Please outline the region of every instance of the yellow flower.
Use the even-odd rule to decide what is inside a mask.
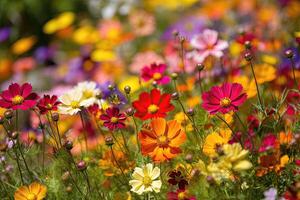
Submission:
[[[186,131],[191,131],[193,130],[193,126],[192,125],[189,121],[187,117],[184,113],[185,112],[180,112],[176,114],[175,113],[174,119],[184,127],[186,128]]]
[[[14,195],[14,199],[17,200],[41,200],[45,198],[46,196],[47,190],[46,186],[43,185],[37,182],[35,182],[27,186],[22,186],[19,188],[17,190]]]
[[[31,36],[29,37],[23,38],[18,40],[12,45],[11,49],[14,54],[19,55],[24,53],[31,49],[32,47],[36,42],[36,38],[35,36]]]
[[[254,79],[250,80],[247,76],[243,75],[239,75],[241,76],[237,76],[233,77],[232,82],[238,83],[242,85],[244,89],[244,90],[246,93],[248,98],[254,97],[257,93],[256,87]]]
[[[140,83],[139,78],[136,76],[130,76],[128,77],[119,84],[119,88],[122,92],[123,91],[125,86],[130,86],[131,88],[131,92],[133,93],[139,90],[141,86],[142,83]]]
[[[278,59],[276,57],[268,55],[263,55],[262,57],[262,61],[265,63],[272,65],[276,65],[278,61]]]
[[[238,172],[246,170],[251,168],[252,166],[251,162],[246,159],[247,156],[249,152],[248,150],[242,149],[241,145],[239,143],[236,143],[232,144],[227,144],[223,145],[223,147],[224,157],[223,155],[219,162],[220,165],[227,166],[224,168],[228,168]]]
[[[91,59],[96,62],[98,62],[111,61],[116,59],[116,55],[114,51],[101,49],[97,49],[93,51],[91,55]]]
[[[73,22],[75,18],[75,17],[74,13],[70,12],[65,12],[52,19],[45,24],[43,28],[43,31],[47,34],[51,34],[63,29],[64,29],[70,26]]]
[[[96,29],[91,26],[83,26],[79,28],[73,33],[73,40],[79,44],[89,44],[97,42],[99,39],[99,35]]]
[[[210,157],[214,157],[218,156],[218,152],[217,154],[218,148],[220,148],[225,144],[227,144],[231,136],[231,131],[227,129],[223,129],[218,132],[215,131],[209,134],[205,139],[205,141],[203,147],[203,153]]]
[[[276,77],[276,69],[272,65],[266,64],[262,64],[254,67],[254,69],[257,81],[260,84],[274,80]]]
[[[166,9],[173,10],[178,9],[176,8],[181,8],[188,7],[192,5],[198,1],[199,0],[179,0],[181,1],[175,0],[167,0],[163,1],[157,0],[144,0],[145,3],[147,7],[149,7],[151,9],[155,9],[157,7],[162,7]]]

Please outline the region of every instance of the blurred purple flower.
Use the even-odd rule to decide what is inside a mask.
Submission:
[[[191,39],[193,35],[200,33],[205,27],[205,20],[201,17],[193,16],[189,16],[184,18],[167,28],[167,29],[163,34],[161,38],[163,40],[169,40],[173,38],[173,33],[174,31],[178,31],[180,35],[186,37],[187,39]]]
[[[9,38],[11,32],[11,28],[9,27],[2,27],[4,28],[0,28],[0,42],[3,42]]]
[[[102,99],[106,100],[113,104],[115,106],[119,107],[127,103],[127,100],[123,93],[118,89],[115,86],[113,89],[109,89],[108,86],[110,85],[114,85],[109,81],[99,86],[102,93]]]
[[[37,48],[35,52],[35,57],[39,63],[40,63],[44,64],[48,66],[55,65],[55,62],[53,60],[55,50],[53,48],[44,46],[40,46],[42,47]]]
[[[275,188],[272,188],[268,189],[268,190],[264,192],[264,196],[265,196],[264,200],[276,200],[277,194],[277,190]]]

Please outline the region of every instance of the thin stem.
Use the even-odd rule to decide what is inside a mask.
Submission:
[[[124,135],[123,131],[120,130],[122,137],[125,148],[128,153],[129,155],[130,153],[129,148],[128,148],[125,136]]]
[[[86,171],[83,171],[83,174],[86,180],[88,187],[88,191],[86,195],[91,194],[91,187],[88,175]]]
[[[133,115],[132,118],[134,122],[135,128],[136,140],[138,148],[138,151],[141,152],[141,149],[138,136],[138,127],[135,119]]]
[[[29,168],[25,158],[22,151],[18,138],[17,140],[17,146],[20,152],[22,158],[25,165],[25,167],[28,173],[31,178],[32,179],[33,179],[32,174]]]
[[[245,132],[247,131],[247,127],[245,125],[242,121],[238,114],[235,112],[234,111],[235,116],[236,116],[240,123],[243,127]]]
[[[117,166],[120,170],[122,174],[124,177],[125,178],[126,178],[125,174],[122,168],[119,164],[115,156],[112,146],[110,147],[112,155],[112,156]]]
[[[20,166],[19,157],[15,148],[16,147],[13,147],[13,151],[16,157],[16,160],[19,172],[22,184],[24,185],[24,183],[21,167]]]
[[[198,79],[201,95],[203,92],[203,90],[201,78],[201,71],[198,71]]]
[[[292,67],[293,76],[294,80],[295,87],[298,91],[298,85],[295,73],[295,63],[293,58],[290,58],[291,63]]]
[[[83,130],[84,134],[85,145],[86,147],[86,151],[88,151],[88,146],[87,137],[86,133],[84,120],[83,116],[82,111],[78,112],[80,113],[80,116]]]
[[[263,106],[260,93],[257,81],[254,70],[253,64],[251,60],[249,61],[250,63],[252,74],[254,78],[256,86],[258,97],[259,102],[261,106]]]

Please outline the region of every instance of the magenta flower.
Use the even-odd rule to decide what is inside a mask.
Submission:
[[[166,76],[165,73],[167,66],[164,64],[160,64],[153,63],[150,67],[146,66],[142,69],[142,73],[141,76],[144,81],[148,81],[151,80],[155,81],[159,84],[168,84],[170,81],[170,77]]]
[[[217,57],[219,58],[223,56],[223,50],[224,50],[228,47],[228,43],[226,41],[218,39],[218,32],[214,30],[209,29],[205,29],[202,34],[195,35],[191,40],[191,45],[194,49],[193,51],[188,54],[188,56],[192,58],[195,62],[202,63],[205,59],[206,57],[211,56]]]
[[[279,144],[275,135],[271,134],[269,134],[265,136],[264,137],[262,141],[261,145],[259,149],[259,152],[264,152],[270,149],[275,149],[278,144]]]
[[[32,86],[28,83],[26,83],[21,86],[16,83],[14,83],[9,86],[8,90],[4,90],[1,94],[0,101],[0,107],[9,109],[18,110],[18,109],[25,110],[29,109],[35,106],[38,98],[39,98],[37,94],[36,93],[32,93]]]
[[[238,106],[242,105],[246,100],[248,96],[244,93],[243,92],[243,86],[237,83],[230,84],[232,83],[223,83],[223,85],[219,87],[220,86],[213,86],[210,91],[206,92],[202,94],[202,101],[203,99],[202,107],[211,114],[215,114],[219,112],[223,114],[227,113],[230,111],[236,111],[238,110]]]
[[[58,99],[56,95],[51,96],[49,95],[44,95],[44,97],[40,99],[37,105],[37,106],[39,109],[41,114],[45,114],[49,112],[50,111],[57,111],[59,103],[60,104],[62,103],[59,101],[57,101]]]
[[[124,113],[120,113],[119,109],[117,107],[113,107],[111,108],[107,108],[105,112],[107,113],[100,116],[100,119],[104,121],[104,126],[112,130],[118,129],[125,128],[125,124],[124,122],[126,119],[126,117]]]

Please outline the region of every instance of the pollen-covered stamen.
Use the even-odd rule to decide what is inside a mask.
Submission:
[[[24,99],[22,96],[18,95],[17,95],[13,97],[12,102],[14,105],[19,105],[23,103]]]
[[[159,108],[157,105],[153,104],[151,104],[148,108],[148,112],[152,113],[153,114],[157,112]]]
[[[153,79],[156,80],[160,80],[162,78],[162,74],[157,72],[156,71],[153,75]]]
[[[220,104],[220,106],[225,107],[227,107],[231,105],[231,101],[228,97],[224,97],[226,98],[221,99]]]

